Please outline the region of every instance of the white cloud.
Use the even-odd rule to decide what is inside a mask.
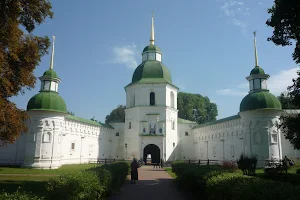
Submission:
[[[113,54],[113,61],[111,62],[118,64],[123,64],[128,67],[131,68],[136,68],[138,64],[137,63],[138,52],[137,48],[135,44],[131,44],[133,45],[123,46],[116,46],[112,48]]]
[[[282,92],[286,91],[288,86],[290,86],[293,84],[292,79],[296,78],[297,76],[297,71],[299,71],[300,69],[299,67],[295,68],[294,68],[287,70],[280,71],[279,74],[276,74],[272,75],[268,81],[268,88],[272,94],[277,95],[277,96]]]
[[[268,88],[273,95],[277,96],[282,92],[286,91],[288,86],[291,86],[293,82],[292,83],[292,79],[298,77],[297,73],[300,69],[299,67],[295,68],[280,71],[278,74],[270,75],[270,79],[268,81]],[[221,89],[216,91],[217,93],[221,95],[234,96],[245,96],[247,93],[249,88],[248,83],[242,83],[233,88]]]
[[[246,32],[246,28],[248,27],[248,23],[245,17],[250,15],[250,8],[249,8],[245,5],[243,1],[239,0],[227,0],[220,8],[221,12],[229,19],[230,23],[240,28],[243,34]]]

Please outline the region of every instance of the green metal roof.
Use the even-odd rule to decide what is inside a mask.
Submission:
[[[231,116],[226,118],[221,119],[206,123],[204,123],[194,127],[193,129],[194,129],[207,126],[216,124],[232,120],[237,119],[241,118],[240,117],[239,115],[233,115],[235,116]]]
[[[67,119],[83,123],[92,125],[96,126],[109,128],[113,129],[113,127],[111,125],[102,123],[100,122],[95,121],[79,117],[72,115],[67,115],[66,117]]]
[[[161,52],[160,48],[158,46],[151,44],[147,46],[143,49],[143,52],[150,51]]]
[[[67,109],[65,101],[60,97],[58,93],[53,91],[43,91],[33,96],[29,101],[27,105],[27,110],[36,110],[51,111],[65,113],[67,112]]]
[[[44,72],[43,76],[46,76],[50,78],[58,78],[57,73],[52,69],[48,69],[48,70]]]
[[[259,66],[255,66],[257,67],[253,68],[250,74],[251,75],[256,75],[265,74],[264,70],[260,67]]]
[[[178,124],[197,124],[197,122],[195,122],[187,120],[180,118],[178,118],[177,121]]]
[[[264,91],[259,91],[251,93],[244,97],[240,105],[240,112],[253,110],[262,109],[269,109],[282,110],[281,104],[279,100],[272,94],[267,90],[262,90]]]
[[[148,60],[144,62],[143,62],[138,66],[134,72],[132,79],[132,83],[138,83],[136,82],[143,83],[167,83],[172,84],[172,80],[170,72],[167,67],[160,62],[155,60]]]

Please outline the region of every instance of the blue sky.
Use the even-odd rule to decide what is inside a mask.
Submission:
[[[161,48],[163,55],[163,62],[171,72],[173,83],[179,87],[180,91],[200,94],[208,97],[217,104],[219,113],[218,119],[237,114],[239,110],[239,104],[248,91],[248,83],[246,79],[254,65],[253,30],[257,30],[257,40],[259,64],[271,77],[268,83],[268,87],[273,94],[277,95],[292,83],[292,78],[296,77],[296,70],[299,69],[292,59],[293,47],[278,47],[267,41],[267,37],[272,35],[272,28],[266,26],[265,21],[270,17],[266,10],[273,5],[273,0],[206,0],[202,1],[194,0],[187,1],[177,0],[162,1],[156,0],[149,1],[133,0],[120,1],[115,0],[107,1],[92,0],[86,1],[75,0],[71,1],[52,0],[54,19],[49,19],[37,28],[34,33],[38,35],[56,35],[54,69],[62,80],[59,86],[59,92],[66,102],[68,109],[78,116],[90,119],[94,116],[99,120],[104,121],[107,114],[119,104],[125,104],[125,93],[124,86],[130,83],[134,70],[141,61],[141,50],[149,44],[152,11],[155,15],[155,44]],[[19,108],[25,109],[30,98],[39,91],[41,81],[37,80],[35,89],[28,91],[23,95],[12,98]],[[37,77],[41,76],[43,72],[49,68],[50,54],[43,57],[41,63],[34,72]]]

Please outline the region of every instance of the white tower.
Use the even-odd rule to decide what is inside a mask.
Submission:
[[[254,155],[258,156],[259,161],[258,165],[262,166],[265,159],[278,159],[281,157],[280,148],[281,147],[280,142],[279,131],[276,126],[278,122],[281,111],[281,104],[277,98],[272,94],[271,94],[267,88],[267,80],[270,76],[264,72],[264,71],[258,64],[258,58],[256,44],[256,32],[254,32],[255,67],[252,70],[249,76],[246,78],[249,82],[249,94],[244,97],[240,105],[240,115],[243,121],[244,130],[246,130],[244,141],[245,153],[249,155]]]
[[[60,141],[61,135],[64,129],[64,117],[67,112],[65,101],[58,95],[58,85],[60,81],[56,73],[53,69],[54,53],[54,46],[55,36],[53,36],[52,53],[51,57],[50,68],[40,77],[41,83],[41,91],[30,99],[27,106],[27,111],[30,117],[29,133],[26,137],[26,148],[25,153],[24,166],[36,168],[54,169],[61,166],[60,159],[60,155],[61,145]]]
[[[124,158],[129,159],[133,157],[146,159],[144,158],[149,154],[151,154],[152,162],[157,162],[161,159],[168,160],[176,159],[176,154],[175,149],[178,141],[177,136],[177,97],[178,87],[174,86],[172,83],[171,75],[168,69],[162,62],[162,54],[160,48],[154,44],[154,16],[152,15],[151,31],[150,38],[150,44],[143,49],[142,56],[142,62],[136,69],[133,75],[131,83],[125,87],[126,95],[125,126]]]

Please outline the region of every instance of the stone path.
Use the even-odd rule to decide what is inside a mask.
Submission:
[[[163,169],[154,169],[153,166],[142,166],[139,170],[139,180],[134,184],[129,184],[129,183],[122,187],[120,193],[116,195],[109,198],[109,200],[166,200],[180,200],[191,199],[193,198],[188,198],[183,194],[177,191],[173,182],[173,178]]]

